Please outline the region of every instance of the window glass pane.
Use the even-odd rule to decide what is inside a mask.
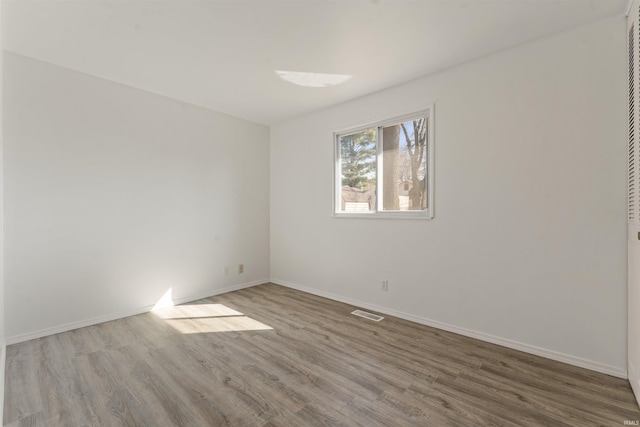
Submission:
[[[340,155],[340,211],[350,213],[359,213],[376,211],[376,168],[377,146],[377,133],[375,127],[348,135],[339,135],[338,140]]]
[[[425,117],[393,125],[382,127],[382,160],[383,164],[382,183],[382,203],[384,211],[423,210],[427,208],[426,186],[427,168],[427,121]]]

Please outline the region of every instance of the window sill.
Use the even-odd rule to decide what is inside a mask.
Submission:
[[[334,218],[363,219],[391,219],[396,220],[400,219],[421,220],[428,220],[433,219],[433,215],[428,211],[424,212],[417,213],[401,212],[386,212],[382,213],[378,212],[374,213],[333,213]]]

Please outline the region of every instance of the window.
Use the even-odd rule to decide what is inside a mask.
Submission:
[[[418,113],[335,133],[335,187],[334,216],[359,217],[433,218],[433,105],[428,109]]]

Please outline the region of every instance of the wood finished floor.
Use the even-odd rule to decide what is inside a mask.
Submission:
[[[379,323],[350,315],[354,307],[271,284],[267,284],[205,299],[158,314],[143,314],[9,346],[7,350],[4,426],[398,426],[623,426],[625,420],[640,420],[640,414],[627,381],[387,316]]]

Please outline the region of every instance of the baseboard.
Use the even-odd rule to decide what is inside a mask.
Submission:
[[[626,370],[578,357],[499,337],[473,330],[410,314],[384,307],[314,289],[277,279],[271,278],[272,283],[319,296],[403,319],[450,332],[520,351],[601,373],[624,379],[628,378]]]
[[[10,345],[76,329],[123,318],[148,312],[153,309],[154,304],[150,305],[107,315],[92,318],[76,322],[73,322],[36,331],[7,337],[6,341],[6,345]],[[187,297],[173,300],[173,304],[177,305],[229,292],[251,287],[269,282],[268,279],[254,281],[210,290],[199,294],[191,295]]]

